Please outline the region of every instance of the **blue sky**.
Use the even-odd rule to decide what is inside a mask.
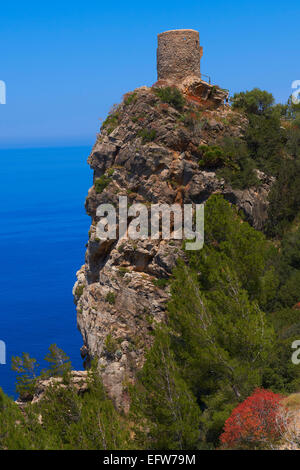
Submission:
[[[156,34],[165,30],[181,28],[191,28],[199,30],[204,53],[201,64],[202,72],[210,75],[215,83],[233,92],[259,87],[273,93],[277,101],[286,101],[291,92],[291,82],[300,78],[298,45],[300,4],[296,2],[253,1],[193,1],[185,2],[174,0],[144,2],[130,1],[50,1],[28,1],[0,2],[0,80],[5,80],[7,87],[7,105],[0,105],[0,147],[75,145],[92,144],[100,125],[100,119],[104,118],[112,105],[120,100],[124,93],[142,85],[150,85],[156,81]]]

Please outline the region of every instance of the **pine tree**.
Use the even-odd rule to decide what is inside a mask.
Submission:
[[[45,356],[45,361],[49,363],[50,365],[49,369],[43,371],[43,375],[53,377],[66,377],[71,370],[72,366],[69,358],[63,350],[59,348],[56,344],[52,344],[49,348],[49,353]]]
[[[23,414],[17,405],[8,397],[4,393],[0,387],[0,450],[23,450],[32,448],[31,443],[32,436],[30,436],[26,430],[26,422]]]
[[[129,437],[126,427],[118,412],[116,411],[112,402],[107,397],[100,378],[98,374],[93,368],[89,373],[88,382],[88,389],[82,396],[71,382],[63,386],[59,382],[48,388],[46,393],[41,402],[36,405],[35,413],[42,416],[43,425],[41,431],[45,448],[50,449],[112,450],[121,449],[126,449],[128,445]]]
[[[187,253],[189,264],[179,261],[171,283],[171,300],[168,306],[169,326],[174,332],[171,345],[180,374],[194,393],[204,411],[201,418],[208,441],[216,444],[224,421],[229,415],[234,405],[251,393],[254,388],[262,385],[263,373],[275,344],[275,335],[261,306],[268,304],[277,284],[274,269],[269,262],[274,252],[262,234],[258,233],[239,217],[234,209],[220,197],[214,196],[206,203],[206,226],[205,230],[206,242],[202,252]],[[267,278],[269,283],[267,289],[265,287]]]
[[[175,362],[171,347],[170,333],[167,329],[159,328],[155,334],[155,342],[148,354],[146,362],[138,377],[138,381],[135,387],[131,389],[132,401],[131,412],[137,424],[136,431],[136,438],[139,445],[147,448],[156,449],[168,449],[179,450],[196,449],[200,441],[200,411],[195,398],[182,378]]]
[[[72,425],[69,429],[70,448],[102,450],[124,450],[130,447],[130,438],[126,421],[118,412],[112,402],[107,396],[101,379],[97,370],[97,363],[93,362],[92,367],[89,371],[88,382],[88,390],[83,397],[83,405],[81,409],[81,414],[79,422]]]
[[[30,357],[29,353],[22,353],[22,357],[12,357],[12,370],[18,373],[17,377],[16,390],[22,400],[29,400],[33,397],[37,380],[37,372],[38,364],[36,363],[36,359]]]
[[[246,291],[242,289],[234,272],[226,265],[216,266],[214,274],[214,289],[209,292],[204,292],[200,289],[196,274],[182,263],[175,272],[175,279],[172,286],[172,299],[169,305],[170,324],[177,334],[173,338],[174,347],[178,361],[181,365],[183,374],[193,386],[195,393],[202,388],[211,393],[222,386],[232,389],[232,398],[239,399],[260,384],[260,369],[264,363],[272,346],[273,331],[267,324],[265,315],[259,308],[256,302],[250,302]]]

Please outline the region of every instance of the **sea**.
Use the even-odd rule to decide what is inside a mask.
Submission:
[[[65,147],[67,148],[0,149],[0,238],[1,242],[0,285],[0,343],[2,350],[0,361],[0,386],[7,395],[16,398],[15,388],[16,374],[11,369],[11,358],[25,352],[36,359],[41,369],[46,367],[44,360],[50,345],[54,343],[65,351],[70,358],[74,369],[83,369],[80,351],[82,340],[76,324],[76,311],[71,290],[76,279],[76,272],[84,263],[85,245],[87,241],[90,219],[85,213],[84,202],[89,188],[92,184],[92,172],[86,162],[91,147]],[[5,360],[3,360],[3,348],[5,344]]]

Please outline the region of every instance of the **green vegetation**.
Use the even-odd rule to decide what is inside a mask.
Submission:
[[[180,91],[175,87],[162,87],[160,88],[155,88],[153,89],[154,93],[158,96],[163,103],[167,103],[169,104],[179,111],[181,111],[185,105],[185,101],[184,97]]]
[[[115,297],[116,297],[114,292],[109,292],[106,296],[105,300],[110,304],[112,305],[115,304]]]
[[[137,92],[130,92],[132,93],[127,93],[124,98],[124,104],[127,106],[135,102],[136,102],[137,98]]]
[[[104,450],[127,449],[130,441],[128,427],[115,409],[111,401],[107,398],[95,366],[89,371],[88,384],[88,390],[83,394],[79,394],[75,386],[71,381],[62,385],[55,383],[49,387],[41,400],[33,404],[28,403],[22,410],[0,390],[0,449],[33,450],[50,450],[57,449],[61,450],[78,449]]]
[[[142,143],[145,144],[154,140],[155,138],[157,133],[155,129],[143,129],[138,132],[138,136],[142,138]]]
[[[199,440],[199,430],[200,412],[195,398],[180,375],[180,371],[176,364],[171,347],[171,340],[168,331],[157,329],[155,343],[148,355],[146,363],[140,374],[137,386],[131,390],[132,400],[131,413],[136,425],[135,447],[142,447],[148,449],[161,449],[184,450],[197,448]]]
[[[106,173],[107,173],[108,178],[109,177],[113,176],[114,172],[114,168],[109,168]]]
[[[49,352],[45,358],[45,360],[49,365],[50,367],[42,372],[42,375],[45,377],[49,376],[50,377],[62,377],[66,380],[68,380],[69,372],[70,374],[72,368],[71,364],[70,359],[63,350],[59,348],[56,344],[52,344],[49,348]]]
[[[137,443],[145,441],[150,448],[163,449],[179,448],[183,441],[186,448],[213,448],[219,445],[219,438],[225,422],[234,407],[248,396],[258,387],[270,388],[277,393],[288,393],[298,390],[300,383],[300,370],[291,361],[291,343],[300,331],[297,311],[292,308],[296,297],[300,298],[299,284],[291,282],[287,291],[287,279],[300,273],[300,231],[296,243],[294,238],[284,241],[282,253],[260,233],[241,220],[236,210],[220,196],[211,196],[205,207],[206,232],[204,248],[198,252],[187,252],[188,264],[180,260],[171,280],[172,297],[168,307],[168,325],[155,331],[155,342],[149,354],[136,386],[132,391],[134,420],[137,427]],[[178,403],[176,407],[178,414],[172,413],[171,405],[176,403],[163,385],[158,392],[158,380],[162,384],[166,376],[172,385]],[[187,396],[190,404],[189,413],[179,413]],[[146,415],[148,425],[140,426]],[[290,294],[283,298],[282,291]],[[166,357],[162,362],[157,358]],[[174,430],[168,434],[167,429]]]
[[[84,287],[86,287],[82,284],[81,284],[77,285],[77,286],[75,290],[75,295],[79,297],[81,297],[82,293],[83,295]]]
[[[259,186],[260,183],[254,170],[257,166],[254,161],[250,158],[246,143],[240,138],[225,137],[218,145],[203,145],[198,148],[199,153],[201,157],[199,161],[199,166],[204,169],[210,169],[217,170],[217,175],[223,178],[232,185],[235,189],[243,189],[252,186]]]
[[[111,178],[108,176],[104,174],[103,175],[95,180],[94,184],[96,193],[102,193],[103,191],[108,185],[111,181]]]
[[[232,108],[244,112],[248,115],[257,115],[264,116],[272,114],[272,109],[274,105],[274,97],[269,92],[265,91],[256,88],[251,91],[242,92],[235,94],[232,99]]]
[[[115,338],[110,334],[108,334],[105,340],[105,349],[106,353],[110,355],[114,355],[118,348],[118,344]]]
[[[238,138],[225,137],[221,143],[221,146],[224,157],[223,158],[223,163],[217,172],[218,176],[222,177],[231,184],[234,189],[242,189],[253,186],[259,187],[260,183],[254,170],[255,170],[256,166],[254,161],[249,156],[247,145],[242,139]]]
[[[291,344],[300,334],[299,312],[294,306],[300,301],[300,227],[286,234],[278,247],[240,218],[238,211],[220,196],[214,195],[207,202],[205,208],[205,242],[203,250],[186,252],[185,261],[179,260],[170,281],[171,297],[168,304],[166,324],[154,327],[154,346],[148,351],[144,367],[138,372],[136,385],[127,386],[131,399],[130,414],[126,417],[119,414],[106,396],[96,370],[92,369],[88,392],[79,395],[72,382],[70,361],[64,352],[55,345],[50,346],[46,359],[50,367],[42,372],[42,377],[56,377],[63,381],[52,385],[40,402],[26,405],[25,415],[4,394],[0,393],[0,448],[55,449],[87,448],[94,449],[121,449],[125,448],[165,450],[178,449],[218,449],[225,422],[232,411],[258,388],[268,389],[284,395],[298,391],[300,386],[300,369],[291,362]],[[17,390],[23,400],[31,400],[39,379],[36,362],[26,353],[21,357],[13,358],[13,367],[17,374]],[[122,355],[118,339],[108,333],[104,345],[104,354],[109,361]],[[136,349],[142,347],[144,339],[138,336],[131,341]],[[166,284],[166,279],[156,279],[158,287]],[[106,300],[113,303],[115,297],[109,293]]]
[[[153,284],[157,287],[162,288],[166,287],[168,283],[168,279],[164,278],[157,278],[159,279],[154,279],[152,280]]]
[[[145,310],[141,316],[148,323],[153,339],[152,347],[148,350],[143,368],[139,371],[135,385],[125,383],[131,402],[129,415],[120,414],[106,395],[94,363],[89,373],[88,390],[80,394],[73,383],[70,359],[54,343],[45,358],[48,367],[40,372],[36,361],[26,353],[12,359],[12,368],[17,374],[16,390],[27,405],[21,409],[0,390],[0,449],[144,449],[163,450],[214,449],[231,440],[229,433],[236,424],[236,410],[247,412],[246,406],[252,396],[277,394],[288,395],[300,391],[300,368],[291,361],[291,343],[300,336],[300,195],[300,107],[289,100],[286,105],[275,105],[272,94],[256,89],[249,92],[235,94],[231,106],[245,115],[249,123],[242,138],[228,137],[209,146],[202,146],[195,150],[201,168],[212,169],[238,189],[261,184],[255,168],[275,178],[269,197],[268,220],[263,233],[256,230],[242,219],[237,209],[219,195],[211,195],[205,206],[205,244],[201,251],[186,251],[183,259],[179,259],[170,279],[154,279],[153,284],[159,288],[170,287],[171,296],[167,306],[166,322],[159,324]],[[114,332],[105,337],[102,360],[109,361],[121,359],[120,339]],[[153,90],[162,101],[183,110],[184,100],[178,90],[168,87]],[[52,377],[57,379],[38,403],[30,403],[40,379]],[[131,353],[148,344],[138,330],[132,338],[127,338]],[[101,193],[111,180],[112,171],[95,180],[95,190]],[[144,143],[153,140],[156,134],[145,128],[140,134]],[[294,408],[299,406],[299,395],[292,395],[288,400]],[[104,299],[111,305],[115,304],[115,292],[109,292]],[[123,277],[130,270],[122,265],[117,272]],[[78,285],[75,294],[82,295],[84,286]],[[125,104],[133,103],[135,98],[129,95]]]
[[[215,145],[207,146],[208,145],[203,145],[198,148],[202,155],[202,159],[198,161],[200,167],[211,168],[217,168],[221,166],[227,166],[233,168],[238,168],[233,159],[230,159],[229,153],[225,151],[225,149]]]
[[[258,89],[235,94],[231,100],[233,109],[245,115],[248,121],[243,138],[231,137],[226,137],[215,144],[210,146],[203,146],[199,148],[200,159],[199,164],[202,168],[217,170],[217,174],[231,184],[233,188],[242,189],[261,184],[254,169],[258,169],[270,176],[274,176],[276,180],[270,194],[269,219],[265,229],[267,235],[274,237],[280,237],[291,225],[300,209],[300,201],[298,189],[300,181],[300,105],[294,105],[290,98],[285,105],[275,104],[274,97],[268,92]]]
[[[118,272],[121,277],[124,277],[126,273],[130,272],[129,271],[128,268],[121,266],[118,268]]]
[[[299,192],[300,178],[300,158],[298,157],[292,160],[286,160],[282,161],[282,165],[278,172],[277,178],[270,192],[269,199],[270,203],[268,213],[269,216],[266,227],[266,232],[269,236],[276,237],[281,237],[291,226],[294,221],[296,222],[296,218],[300,210],[300,196]],[[299,137],[300,135],[300,126],[299,128]]]
[[[270,93],[257,89],[251,91],[235,94],[232,99],[232,108],[246,114],[249,122],[244,139],[247,146],[247,158],[243,157],[247,167],[255,167],[277,178],[270,194],[269,218],[266,228],[266,233],[273,237],[280,237],[288,229],[300,210],[300,200],[298,194],[298,189],[300,181],[300,105],[293,105],[291,97],[285,105],[274,103],[274,98]]]
[[[101,128],[106,130],[108,134],[112,133],[118,126],[120,121],[120,117],[121,117],[120,113],[116,108],[116,106],[115,105],[109,113],[108,116],[103,122]]]
[[[23,353],[21,357],[12,357],[12,370],[18,374],[17,379],[16,387],[16,391],[19,395],[21,399],[26,400],[30,400],[33,396],[35,391],[37,379],[37,373],[38,365],[35,359],[30,357],[29,353]]]
[[[118,248],[118,252],[121,253],[125,252],[124,251],[124,247],[125,245],[123,242]]]
[[[276,175],[282,163],[282,159],[284,155],[284,148],[286,136],[285,130],[281,126],[280,116],[276,107],[272,107],[269,103],[271,98],[267,96],[266,100],[267,104],[264,104],[260,98],[260,92],[257,100],[256,113],[246,112],[249,122],[245,136],[250,158],[255,162],[257,167],[269,175]],[[235,107],[235,101],[233,98],[233,107]]]

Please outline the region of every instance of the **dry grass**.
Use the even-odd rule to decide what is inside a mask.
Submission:
[[[300,393],[294,393],[283,399],[282,403],[289,409],[292,410],[296,410],[298,407],[300,411]]]

